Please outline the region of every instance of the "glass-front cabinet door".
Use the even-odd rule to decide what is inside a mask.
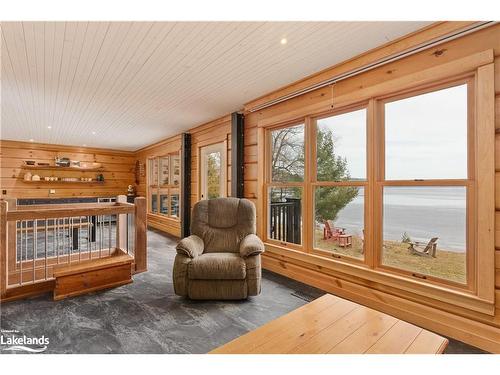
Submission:
[[[150,213],[166,216],[178,220],[180,213],[180,189],[181,177],[180,152],[177,152],[148,159],[148,208]]]
[[[180,212],[180,190],[178,189],[171,189],[170,202],[170,216],[175,218],[179,218]]]
[[[171,177],[172,185],[177,186],[181,185],[180,184],[180,155],[178,154],[173,154],[175,155],[171,155]]]
[[[161,186],[169,185],[170,178],[169,173],[170,163],[170,159],[169,156],[167,156],[159,158],[160,164],[159,180]]]
[[[154,213],[158,213],[158,197],[156,191],[150,194],[150,212]]]
[[[158,213],[158,199],[157,195],[158,191],[158,158],[149,159],[148,164],[148,179],[149,211],[152,213]]]
[[[166,188],[161,188],[159,192],[160,212],[160,214],[167,215],[169,215],[169,198],[168,189]]]

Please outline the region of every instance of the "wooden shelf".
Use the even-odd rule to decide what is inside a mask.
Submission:
[[[71,171],[92,172],[104,171],[103,167],[97,168],[90,168],[70,167],[48,166],[27,165],[23,165],[22,167],[23,169],[38,170],[52,170]]]
[[[83,184],[102,184],[106,181],[99,181],[95,180],[91,181],[79,181],[81,180],[75,181],[63,181],[59,180],[55,181],[49,181],[41,180],[37,181],[20,179],[22,182],[27,183],[40,183],[53,184],[64,183]]]

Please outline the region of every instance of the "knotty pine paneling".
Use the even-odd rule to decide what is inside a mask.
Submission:
[[[74,197],[106,197],[126,194],[128,184],[134,184],[134,168],[135,158],[132,152],[93,148],[64,146],[10,141],[0,141],[0,177],[2,193],[2,198],[44,198],[49,197],[53,198]],[[97,174],[102,173],[105,179],[105,183],[78,183],[56,182],[25,183],[23,177],[27,170],[22,168],[24,160],[34,160],[38,162],[47,162],[53,165],[55,157],[67,157],[74,160],[103,163],[103,172],[77,171],[28,170],[32,173],[42,176],[73,177],[90,177],[95,180]],[[49,194],[49,189],[55,189],[55,194]]]
[[[495,86],[496,93],[495,104],[495,121],[496,129],[500,129],[500,86]],[[498,73],[500,70],[500,64],[495,64],[495,76],[500,76],[500,73]],[[500,58],[496,58],[495,61],[500,61]]]

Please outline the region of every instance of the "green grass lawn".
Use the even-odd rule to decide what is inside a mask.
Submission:
[[[382,259],[382,263],[385,265],[413,272],[445,279],[451,281],[462,283],[466,283],[466,257],[464,253],[449,251],[440,248],[438,243],[436,258],[419,256],[410,253],[408,249],[409,245],[398,241],[384,241],[384,246]],[[338,242],[331,240],[323,240],[323,235],[322,231],[317,230],[315,236],[315,247],[321,249],[334,252],[341,255],[345,255],[361,259],[363,258],[361,237],[353,235],[352,242],[352,246],[345,248],[338,246]]]

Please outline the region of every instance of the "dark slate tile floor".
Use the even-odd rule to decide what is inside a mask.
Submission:
[[[263,290],[261,295],[244,301],[232,302],[201,302],[191,301],[175,296],[172,283],[172,269],[176,240],[151,229],[148,233],[148,272],[136,275],[132,284],[109,290],[55,302],[47,295],[31,299],[6,303],[0,306],[0,329],[5,330],[17,330],[19,335],[38,336],[44,335],[51,340],[46,353],[205,353],[235,338],[307,303],[306,299],[293,294],[316,298],[322,295],[322,291],[267,271],[263,272]],[[481,353],[480,350],[451,339],[447,353]]]

